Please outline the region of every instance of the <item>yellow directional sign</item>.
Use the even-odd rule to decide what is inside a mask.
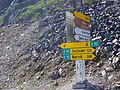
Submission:
[[[75,54],[88,53],[92,53],[96,50],[93,48],[77,48],[73,49],[70,49],[70,54]]]
[[[70,60],[93,60],[96,56],[93,54],[81,54],[77,55],[70,55]]]
[[[76,17],[83,20],[87,22],[90,22],[90,20],[89,16],[87,16],[82,13],[75,11],[74,12],[75,17]]]
[[[73,43],[69,42],[67,43],[63,43],[59,46],[62,48],[72,48],[85,47],[90,47],[90,42],[86,41],[88,42],[71,42]]]
[[[75,48],[69,49],[71,48],[64,48],[66,49],[62,49],[62,53],[63,55],[67,55],[70,54],[68,55],[73,54],[71,55],[76,54],[81,54],[85,53],[83,54],[92,53],[96,50],[93,48]]]

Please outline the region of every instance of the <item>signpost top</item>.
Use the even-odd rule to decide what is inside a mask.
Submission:
[[[72,12],[74,13],[75,17],[79,18],[87,22],[90,22],[90,20],[89,16],[87,16],[82,13],[76,11]]]

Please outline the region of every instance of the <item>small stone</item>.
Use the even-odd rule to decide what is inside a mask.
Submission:
[[[9,81],[11,79],[9,78],[6,80]]]
[[[106,78],[106,71],[104,70],[102,70],[101,73],[102,76]]]
[[[66,76],[66,72],[65,71],[61,73],[61,76],[64,77]]]
[[[17,86],[15,87],[18,89],[21,87]]]
[[[8,27],[11,27],[13,25],[8,25]]]
[[[61,67],[59,70],[59,74],[61,75],[62,71],[63,71]]]
[[[24,82],[22,83],[26,85],[27,83],[28,82]]]
[[[25,54],[27,55],[22,55],[20,58],[20,60],[25,60],[30,58],[31,56],[31,54]]]
[[[45,66],[40,64],[40,65],[37,66],[38,71],[43,71],[43,70]]]
[[[120,16],[117,17],[120,19]]]
[[[110,72],[114,71],[114,68],[110,66],[108,66],[108,68],[107,66],[105,70],[108,72]]]
[[[100,61],[99,64],[98,62],[96,66],[98,67],[102,67],[103,65],[102,61],[101,63]]]
[[[24,36],[24,34],[21,34],[21,36]]]
[[[22,72],[19,74],[19,78],[23,78],[26,74],[25,72]]]
[[[8,49],[10,49],[10,46],[5,47]]]
[[[43,71],[40,73],[41,77],[44,73],[44,71]]]
[[[38,54],[35,49],[34,51],[33,49],[32,54],[34,57],[38,57]]]
[[[109,80],[113,80],[114,79],[114,75],[113,74],[109,76],[108,79]]]
[[[52,80],[55,80],[59,78],[60,76],[58,71],[56,71],[52,73],[51,76]]]
[[[117,81],[115,85],[116,87],[120,88],[120,81]]]
[[[53,84],[56,86],[58,86],[58,82],[57,81]]]
[[[114,57],[113,59],[113,63],[116,63],[120,60],[119,57]]]
[[[3,36],[4,34],[5,33],[1,33],[0,35]]]
[[[118,41],[119,40],[115,39],[112,41],[114,43]]]
[[[36,79],[39,80],[40,78],[40,76],[36,76]]]
[[[3,59],[4,57],[5,56],[1,56],[0,59]]]

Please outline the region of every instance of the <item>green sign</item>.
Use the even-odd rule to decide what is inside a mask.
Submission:
[[[62,55],[63,60],[68,61],[66,60],[70,60],[70,55]]]
[[[93,47],[99,47],[100,46],[100,42],[98,41],[90,41],[90,46]]]
[[[70,54],[70,49],[62,49],[62,54]]]

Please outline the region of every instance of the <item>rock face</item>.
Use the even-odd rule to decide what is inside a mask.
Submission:
[[[0,0],[0,11],[9,6],[10,4],[13,0]]]

